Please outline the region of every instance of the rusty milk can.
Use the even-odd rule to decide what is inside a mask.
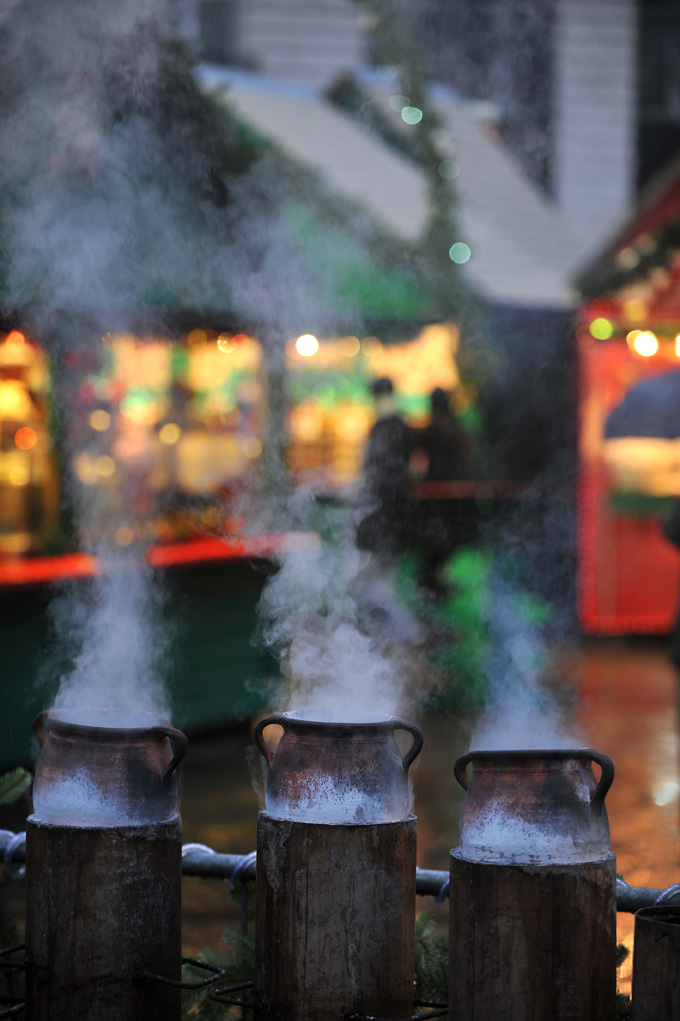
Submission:
[[[609,830],[604,799],[615,775],[611,759],[590,748],[538,750],[474,751],[458,759],[453,771],[466,792],[460,823],[459,846],[451,852],[450,883],[450,948],[449,1005],[455,1021],[484,1021],[497,1016],[509,1021],[608,1021],[615,1013],[616,892],[615,858],[609,847]],[[600,776],[596,779],[591,763],[599,764]]]
[[[34,730],[42,749],[36,767],[33,793],[34,813],[42,822],[72,825],[129,825],[160,822],[172,818],[176,812],[177,798],[176,768],[186,752],[187,738],[162,716],[145,712],[124,712],[112,709],[57,709],[39,713],[34,722]]]
[[[422,748],[423,736],[416,726],[395,717],[377,717],[365,722],[338,723],[315,720],[294,712],[273,714],[260,721],[255,728],[255,739],[268,764],[266,799],[267,812],[272,816],[308,822],[349,823],[370,823],[398,821],[409,815],[410,803],[408,769]],[[264,740],[263,731],[271,725],[279,725],[284,731],[274,752]],[[414,740],[405,755],[401,755],[394,736],[400,730],[408,732]]]

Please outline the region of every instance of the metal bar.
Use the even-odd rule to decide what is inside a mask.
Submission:
[[[135,978],[151,981],[185,990],[198,990],[213,984],[225,976],[225,972],[223,968],[203,962],[193,958],[182,957],[182,965],[187,964],[199,970],[207,971],[211,973],[208,978],[196,981],[177,980],[154,974],[137,972]]]
[[[182,871],[183,875],[229,880],[237,866],[241,864],[246,856],[217,853],[208,849],[201,849],[188,846],[182,857]],[[617,886],[617,912],[635,913],[639,908],[653,906],[661,896],[666,893],[666,889],[658,888],[635,887],[619,882]],[[418,869],[416,876],[416,891],[418,895],[436,897],[443,892],[443,899],[448,895],[445,886],[449,878],[449,871]],[[256,875],[256,864],[252,860],[248,865],[239,869],[239,880],[254,880]],[[21,863],[25,861],[25,843],[20,843],[14,849],[12,858],[13,862]],[[0,834],[0,855],[4,854],[5,848],[15,835],[3,830]],[[680,892],[676,898],[664,897],[664,903],[680,902]]]
[[[237,992],[247,989],[252,989],[255,983],[251,980],[249,981],[236,983],[225,987],[211,990],[209,994],[209,998],[214,1001],[219,1003],[239,1006],[246,1009],[255,1009],[256,1005],[254,1001],[250,1002],[231,995]]]

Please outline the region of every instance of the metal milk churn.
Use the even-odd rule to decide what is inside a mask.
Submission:
[[[267,812],[272,816],[308,822],[349,823],[377,823],[398,821],[408,816],[410,808],[408,769],[422,748],[423,737],[418,727],[394,717],[355,723],[322,722],[291,711],[270,716],[260,721],[255,728],[255,739],[269,766],[266,797]],[[264,742],[263,731],[274,723],[284,730],[275,752]],[[400,753],[394,734],[402,729],[414,738],[405,756]]]
[[[352,1015],[401,1018],[413,1014],[413,987],[417,819],[411,814],[407,771],[424,743],[420,729],[397,718],[381,718],[351,723],[323,722],[290,712],[266,717],[255,728],[255,739],[269,766],[265,809],[258,817],[256,902],[255,1021],[333,1021]],[[274,752],[264,740],[263,732],[276,723],[283,733]],[[410,748],[403,755],[394,736],[403,730],[411,736]]]
[[[186,752],[187,738],[162,716],[145,712],[125,712],[113,709],[52,709],[38,715],[33,724],[41,749],[36,769],[33,793],[34,813],[42,822],[75,826],[130,825],[161,822],[173,818],[177,807],[176,768]]]
[[[459,852],[468,859],[504,862],[546,863],[550,861],[571,862],[598,860],[610,851],[609,827],[604,800],[613,780],[614,766],[609,758],[591,748],[576,749],[497,751],[472,751],[460,757],[454,767],[454,775],[466,792],[459,828]],[[593,761],[600,766],[601,774],[597,781],[592,769]],[[467,769],[472,764],[472,776],[468,778]]]
[[[509,1021],[607,1021],[615,1014],[616,896],[615,856],[610,852],[608,820],[603,800],[615,776],[612,760],[591,748],[538,750],[474,751],[458,759],[453,770],[466,795],[461,815],[459,846],[451,852],[449,1006],[455,1021],[486,1021],[493,1016]],[[593,772],[592,763],[599,765],[599,780]]]

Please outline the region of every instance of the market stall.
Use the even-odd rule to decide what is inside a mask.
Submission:
[[[582,278],[581,288],[590,298],[580,311],[576,332],[579,381],[579,618],[581,629],[587,634],[668,633],[675,620],[679,595],[680,553],[664,532],[680,496],[680,261],[678,250],[680,207],[680,179],[677,175],[654,194],[643,211],[602,260]]]

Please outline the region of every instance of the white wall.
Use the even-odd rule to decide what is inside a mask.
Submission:
[[[596,249],[630,211],[633,198],[635,170],[636,118],[637,10],[636,0],[558,0],[555,45],[555,122],[554,169],[555,197],[573,235],[583,246],[584,255]]]

